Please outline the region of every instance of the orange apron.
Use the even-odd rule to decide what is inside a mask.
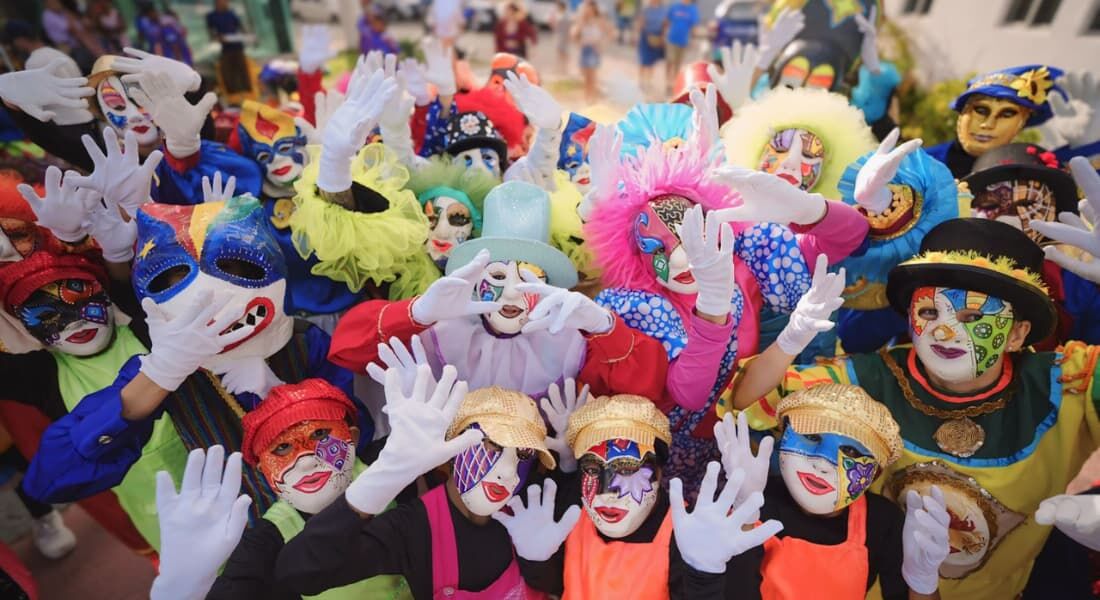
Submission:
[[[862,496],[848,509],[848,539],[838,545],[817,545],[795,537],[771,538],[764,543],[765,553],[761,567],[762,576],[761,593],[763,600],[794,600],[804,598],[828,598],[832,600],[863,600],[866,596],[869,571],[866,542],[866,498]]]
[[[588,516],[583,516],[565,541],[564,590],[562,600],[590,600],[600,598],[618,598],[636,600],[667,600],[669,596],[668,584],[670,545],[673,530],[671,512],[668,512],[652,542],[648,543],[606,542],[599,537],[598,531]]]

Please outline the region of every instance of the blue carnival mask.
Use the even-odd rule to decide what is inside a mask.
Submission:
[[[287,187],[297,179],[303,170],[306,160],[304,150],[307,140],[290,115],[276,109],[257,102],[245,101],[238,126],[238,132],[243,153],[254,160],[265,169],[265,178],[271,183],[278,186]]]
[[[788,423],[779,442],[779,457],[780,473],[792,497],[807,513],[825,515],[841,510],[859,498],[870,486],[879,471],[879,465],[868,448],[852,438],[836,433],[800,434]]]

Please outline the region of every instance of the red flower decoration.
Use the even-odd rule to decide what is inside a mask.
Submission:
[[[1053,152],[1048,151],[1040,154],[1039,155],[1040,160],[1047,166],[1050,168],[1059,169],[1061,166],[1057,158]]]

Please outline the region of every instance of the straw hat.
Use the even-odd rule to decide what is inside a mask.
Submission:
[[[795,392],[781,399],[776,409],[778,419],[782,422],[785,417],[800,435],[832,433],[845,435],[858,441],[871,450],[876,460],[885,468],[901,457],[902,443],[899,427],[886,407],[869,396],[861,387],[842,384],[822,384]]]
[[[602,396],[588,402],[570,416],[565,442],[573,449],[575,457],[579,458],[591,447],[604,441],[617,438],[630,440],[643,445],[653,445],[657,438],[670,445],[671,436],[668,418],[646,397],[628,394],[621,394],[612,396]]]
[[[487,438],[504,447],[536,449],[539,453],[540,460],[547,469],[553,469],[557,463],[544,443],[547,433],[546,426],[534,401],[528,396],[520,392],[493,386],[472,391],[467,394],[446,435],[448,440],[460,434],[473,424],[477,423]]]

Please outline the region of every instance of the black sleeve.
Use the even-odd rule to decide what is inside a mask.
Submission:
[[[763,555],[763,549],[759,547],[749,550],[727,563],[726,572],[719,574],[698,571],[683,561],[673,535],[670,551],[669,591],[671,600],[760,600],[760,584],[759,565]]]
[[[237,600],[249,598],[263,598],[271,600],[300,600],[300,596],[275,584],[275,568],[277,557],[284,544],[281,533],[272,522],[260,518],[254,526],[245,531],[240,542],[228,560],[221,575],[217,579],[205,600]]]
[[[909,590],[901,573],[903,558],[902,532],[904,523],[904,514],[899,507],[882,497],[868,492],[868,515],[866,544],[868,548],[869,574],[872,580],[877,572],[884,600],[906,600],[909,596]]]
[[[0,400],[8,400],[38,408],[53,422],[68,414],[58,386],[57,364],[48,352],[43,350],[20,354],[0,353],[0,379],[3,383],[3,388],[0,392]]]
[[[97,129],[97,121],[64,126],[58,125],[52,122],[42,122],[21,111],[3,107],[26,137],[49,153],[61,158],[86,172],[92,171],[94,166],[81,140],[82,135],[87,134],[102,148],[101,134]]]
[[[763,546],[758,546],[732,558],[727,564],[727,569],[724,576],[725,584],[724,598],[731,600],[760,600],[762,580],[761,567],[765,551]]]

